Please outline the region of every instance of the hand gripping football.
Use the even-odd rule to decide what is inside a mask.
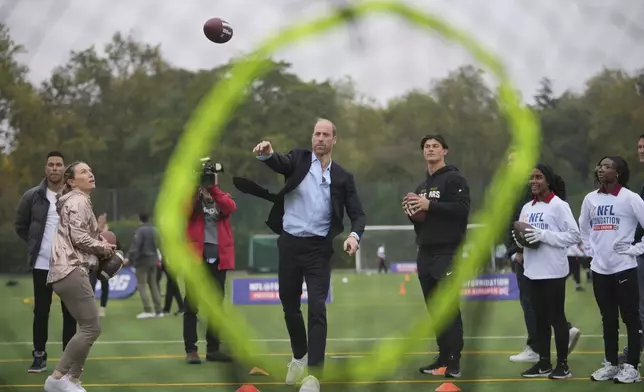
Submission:
[[[108,280],[119,273],[124,264],[124,258],[122,250],[116,250],[114,254],[110,257],[102,259],[99,259],[98,277],[103,280]]]
[[[525,235],[528,229],[535,229],[532,226],[524,222],[516,221],[513,225],[513,235],[516,241],[522,246],[526,248],[534,249],[539,248],[540,242],[530,243],[526,240]]]

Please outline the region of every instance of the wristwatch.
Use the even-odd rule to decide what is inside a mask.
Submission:
[[[360,238],[358,234],[354,232],[352,232],[348,235],[356,239],[357,242],[360,242]]]

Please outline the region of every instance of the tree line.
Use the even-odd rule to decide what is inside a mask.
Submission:
[[[9,29],[0,23],[0,178],[3,184],[0,188],[0,258],[13,257],[18,245],[11,233],[17,202],[24,191],[42,180],[45,153],[54,149],[62,150],[68,160],[84,159],[93,167],[99,185],[95,205],[112,213],[111,218],[131,221],[138,210],[151,208],[167,162],[188,118],[206,92],[229,73],[232,63],[205,70],[187,70],[172,65],[163,57],[162,48],[116,32],[100,51],[94,46],[70,53],[69,59],[40,84],[29,83],[27,66],[18,59],[27,50],[12,39]],[[370,224],[408,224],[399,207],[399,200],[423,177],[424,167],[419,142],[423,134],[442,133],[450,145],[449,162],[458,166],[470,183],[474,207],[479,205],[483,192],[497,167],[503,163],[510,136],[499,110],[495,91],[484,81],[484,71],[471,64],[459,67],[446,76],[380,105],[360,92],[350,77],[337,80],[305,81],[292,72],[289,62],[274,61],[270,72],[248,86],[247,97],[226,126],[222,136],[212,150],[212,158],[224,164],[223,187],[233,192],[241,208],[233,220],[240,259],[246,259],[245,243],[251,234],[269,232],[263,223],[269,208],[234,192],[230,180],[233,175],[249,177],[276,188],[283,180],[252,158],[249,150],[260,140],[270,140],[279,151],[309,146],[313,122],[320,116],[336,122],[339,138],[333,158],[354,172]],[[644,133],[644,99],[635,92],[636,75],[620,69],[599,69],[580,92],[567,91],[555,96],[552,79],[542,78],[532,108],[540,119],[542,130],[542,160],[555,168],[566,180],[573,211],[578,211],[582,196],[592,188],[592,169],[603,154],[620,154],[633,166],[632,182],[637,188],[644,178],[637,169],[636,145],[639,134]],[[115,192],[129,197],[119,202],[118,216],[110,201]]]

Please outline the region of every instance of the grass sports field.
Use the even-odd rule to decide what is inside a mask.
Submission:
[[[283,384],[284,373],[267,376],[247,375],[249,368],[231,364],[217,364],[187,365],[184,360],[181,317],[171,316],[160,319],[137,320],[134,316],[142,310],[138,293],[126,300],[113,300],[108,304],[107,317],[102,321],[103,333],[93,348],[85,368],[84,385],[89,391],[145,391],[166,392],[182,390],[199,391],[235,391],[240,385],[238,377],[242,376],[261,391],[298,391]],[[454,382],[463,391],[545,391],[556,386],[558,391],[642,390],[642,384],[624,385],[591,382],[588,375],[601,365],[603,354],[599,314],[589,285],[584,292],[575,292],[570,284],[568,292],[567,310],[569,319],[582,330],[582,339],[568,361],[575,378],[565,381],[535,380],[522,379],[519,374],[527,365],[510,363],[507,356],[519,352],[524,346],[524,326],[518,301],[472,302],[464,303],[465,349],[462,365],[463,378]],[[328,361],[349,361],[348,356],[368,356],[372,346],[379,340],[399,331],[424,311],[419,287],[413,276],[406,284],[406,295],[399,294],[405,275],[399,274],[365,276],[335,271],[333,278],[334,302],[328,306],[329,338],[327,349]],[[0,297],[4,301],[0,318],[0,390],[32,391],[41,390],[48,372],[33,375],[26,372],[31,360],[32,319],[31,282],[30,278],[21,278],[18,286],[6,287],[7,277],[0,277]],[[445,381],[442,377],[421,375],[417,369],[430,361],[435,354],[435,342],[429,335],[427,340],[418,341],[417,348],[408,354],[395,372],[377,382],[338,383],[322,385],[322,391],[432,391]],[[270,350],[264,355],[277,362],[284,371],[291,354],[280,306],[239,306]],[[52,308],[48,349],[50,370],[54,367],[61,352],[60,307],[56,298]],[[348,283],[342,283],[342,276],[348,277]],[[200,345],[200,353],[205,349],[205,343]]]

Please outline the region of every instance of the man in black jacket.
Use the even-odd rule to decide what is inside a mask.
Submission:
[[[414,226],[418,248],[417,261],[418,278],[426,301],[433,295],[440,281],[452,273],[452,265],[455,254],[466,234],[470,208],[469,185],[454,165],[446,165],[445,160],[449,147],[441,135],[426,135],[420,144],[427,166],[425,178],[416,188],[415,193],[421,197],[404,199],[402,208],[410,217],[420,210],[426,212],[424,221],[411,220]],[[460,359],[463,346],[463,323],[459,309],[456,316],[437,337],[439,355],[435,362],[419,369],[421,373],[430,374],[442,367],[446,367],[445,377],[450,378],[460,377]]]
[[[58,216],[55,205],[57,195],[63,187],[64,159],[63,155],[57,151],[52,151],[46,157],[45,176],[41,184],[27,191],[22,197],[19,203],[14,227],[17,234],[28,246],[28,262],[32,271],[34,291],[33,350],[33,362],[27,372],[34,373],[40,373],[47,369],[46,343],[48,339],[48,321],[52,299],[52,288],[46,285],[46,281],[49,269],[53,237],[58,223]],[[62,333],[63,351],[69,341],[76,334],[76,322],[61,301],[63,316],[63,329]]]
[[[284,155],[275,152],[268,141],[261,142],[253,150],[256,156],[276,172],[284,175],[286,181],[284,186],[276,195],[247,179],[235,178],[234,183],[239,190],[270,201],[274,203],[266,223],[279,237],[278,241],[279,263],[278,272],[279,294],[291,343],[293,358],[288,367],[286,383],[292,386],[303,374],[308,365],[310,375],[303,380],[300,392],[317,392],[321,389],[318,380],[324,360],[327,334],[326,300],[330,288],[332,245],[334,238],[344,230],[343,221],[345,208],[351,222],[351,232],[344,243],[344,248],[351,256],[357,251],[359,242],[365,227],[365,217],[352,174],[331,160],[331,152],[337,139],[335,126],[328,120],[320,119],[314,126],[312,138],[312,151],[295,149]],[[303,279],[306,279],[308,296],[308,340],[300,307]]]

